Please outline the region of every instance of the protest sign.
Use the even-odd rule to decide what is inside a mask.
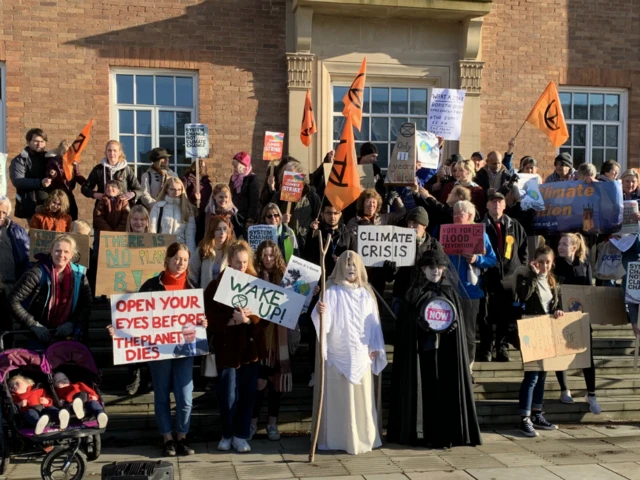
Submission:
[[[362,189],[375,188],[376,182],[376,178],[372,164],[366,164],[364,165],[358,165],[357,168],[359,173],[360,179],[360,184]]]
[[[263,241],[268,240],[273,240],[277,245],[278,241],[277,227],[274,225],[254,225],[248,228],[247,236],[247,240],[253,251],[256,251],[258,247]]]
[[[7,153],[0,153],[0,195],[5,196],[7,195]]]
[[[518,173],[518,188],[521,199],[520,204],[522,210],[527,210],[532,209],[538,211],[544,210],[544,201],[539,188],[540,178],[538,174],[524,174]]]
[[[630,262],[627,267],[627,274],[625,292],[625,302],[627,303],[640,304],[640,262]]]
[[[524,371],[564,371],[570,369],[581,369],[588,368],[591,364],[590,331],[588,314],[572,313],[565,313],[565,317],[569,315],[580,315],[580,331],[582,336],[580,343],[582,352],[548,358],[524,363]],[[557,320],[551,319],[552,322]]]
[[[145,281],[163,271],[167,247],[176,241],[176,235],[154,234],[142,234],[111,232],[100,232],[96,288],[96,296],[136,292]]]
[[[534,223],[536,233],[540,234],[582,230],[585,225],[589,227],[588,233],[610,233],[619,230],[623,217],[623,203],[622,188],[620,182],[596,182],[589,184],[578,181],[543,183],[539,188],[545,204],[544,210],[537,212]]]
[[[456,141],[460,140],[465,94],[465,90],[445,89],[433,88],[430,99],[430,104],[428,120],[428,131],[447,140],[452,140]]]
[[[280,200],[288,202],[296,202],[300,201],[303,192],[305,176],[301,173],[289,171],[285,171],[283,175]]]
[[[397,267],[408,266],[413,266],[415,263],[416,249],[416,238],[414,229],[391,226],[358,226],[357,235],[357,239],[358,253],[367,267],[382,267],[385,261],[389,261],[396,262]]]
[[[385,185],[402,186],[411,186],[415,183],[417,154],[416,145],[416,131],[414,123],[403,123],[400,127],[396,141],[391,156],[389,163],[385,180]]]
[[[640,224],[635,218],[638,213],[638,202],[635,200],[625,200],[623,203],[623,220],[621,229],[620,233],[625,234],[637,234],[639,230]]]
[[[587,330],[588,328],[588,315],[580,312],[567,313],[555,319],[552,315],[538,316],[518,320],[518,332],[523,362],[527,363],[533,361],[580,353],[585,351],[587,347],[584,343],[583,326],[582,318],[587,316]]]
[[[30,262],[37,261],[36,255],[41,254],[49,254],[51,250],[54,239],[61,235],[67,235],[73,238],[76,242],[78,253],[78,257],[73,258],[73,262],[82,265],[88,269],[90,261],[90,242],[92,237],[88,235],[75,234],[34,229],[29,229],[30,246],[29,251]]]
[[[573,285],[561,285],[562,310],[566,312],[579,312],[588,313],[591,324],[610,325],[627,325],[627,319],[623,289],[619,288]]]
[[[297,293],[292,289],[286,289],[227,266],[223,274],[214,298],[215,301],[231,307],[249,308],[253,314],[263,319],[290,329],[295,329],[298,319],[306,300],[304,296]]]
[[[473,254],[485,254],[485,249],[484,240],[485,224],[447,224],[440,227],[440,242],[443,247],[445,253],[454,255]]]
[[[422,131],[416,131],[416,137],[418,158],[418,162],[421,164],[421,168],[437,169],[439,167],[440,155],[440,150],[438,146],[438,139],[436,135],[430,132]]]
[[[120,294],[111,296],[111,319],[114,330],[113,345],[113,361],[114,365],[169,359],[181,357],[207,355],[209,351],[205,328],[201,324],[205,318],[202,288],[185,290]]]
[[[283,288],[290,289],[299,294],[305,296],[305,301],[301,314],[307,311],[312,299],[312,294],[319,281],[321,274],[321,267],[312,263],[301,259],[295,256],[290,257],[281,285]]]
[[[267,161],[271,161],[278,160],[282,157],[284,137],[284,133],[274,132],[270,132],[265,132],[265,136],[263,152],[263,160]]]
[[[185,156],[189,158],[204,158],[208,157],[210,148],[209,143],[209,132],[208,125],[204,124],[185,124]]]

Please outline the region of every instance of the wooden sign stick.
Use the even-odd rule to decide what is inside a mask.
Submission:
[[[286,213],[286,215],[290,215],[291,211],[291,203],[293,202],[287,202]]]
[[[196,158],[196,183],[195,190],[198,195],[197,199],[196,200],[196,205],[199,210],[200,207],[200,200],[201,202],[200,195],[200,175],[199,158]]]
[[[315,417],[314,431],[312,433],[312,440],[311,449],[309,455],[309,462],[314,462],[322,414],[325,380],[325,363],[323,355],[324,339],[324,327],[323,314],[320,312],[319,319],[320,330],[319,333],[319,350],[321,359],[320,364],[319,391],[319,398],[318,405]],[[325,257],[331,242],[331,234],[329,233],[324,244],[321,233],[319,239],[319,245],[321,256],[321,269],[322,273],[320,281],[321,288],[320,297],[320,301],[324,302],[325,295],[326,279]],[[319,385],[316,381],[316,387]]]

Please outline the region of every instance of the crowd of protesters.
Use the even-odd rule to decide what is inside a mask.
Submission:
[[[67,142],[48,152],[46,132],[36,128],[27,132],[25,149],[10,162],[10,178],[16,190],[15,215],[32,228],[60,232],[49,253],[32,266],[29,261],[29,235],[12,217],[12,201],[0,198],[0,273],[2,305],[10,310],[13,321],[34,333],[33,349],[63,338],[84,338],[92,306],[98,240],[100,231],[171,234],[178,238],[167,250],[164,270],[141,286],[140,291],[163,291],[204,288],[205,324],[218,375],[212,387],[217,395],[223,434],[217,449],[248,453],[265,395],[268,406],[267,438],[279,440],[278,419],[281,397],[292,391],[292,361],[295,339],[285,328],[263,320],[248,308],[230,307],[213,300],[227,266],[279,286],[292,254],[316,264],[324,263],[329,281],[323,302],[316,291],[308,312],[299,318],[309,344],[309,362],[316,366],[316,344],[321,316],[325,324],[324,350],[317,356],[327,362],[327,378],[318,446],[358,454],[381,445],[378,377],[387,364],[379,310],[387,284],[393,282],[390,307],[396,322],[395,352],[388,440],[405,444],[444,447],[482,443],[473,398],[473,362],[510,361],[509,344],[518,349],[517,320],[524,315],[561,315],[560,284],[592,285],[592,276],[584,237],[578,232],[547,240],[536,235],[531,210],[522,209],[514,172],[538,174],[538,160],[524,155],[518,169],[513,166],[514,139],[509,142],[507,152],[474,153],[468,160],[457,154],[443,160],[438,170],[417,167],[415,186],[406,188],[385,187],[378,167],[375,188],[364,189],[357,201],[340,212],[324,198],[324,166],[307,176],[301,200],[286,208],[279,198],[284,171],[306,173],[300,161],[286,155],[261,186],[248,152],[238,152],[230,161],[233,172],[229,179],[212,179],[201,159],[199,183],[195,177],[195,162],[182,176],[171,170],[169,152],[157,147],[148,154],[152,165],[138,177],[115,139],[107,142],[103,158],[84,179],[75,164],[70,181],[60,166]],[[147,362],[153,385],[157,426],[164,441],[164,456],[194,454],[187,441],[192,407],[194,357]],[[398,225],[416,230],[415,267],[400,267],[388,260],[383,267],[365,267],[357,252],[357,229],[363,225]],[[525,372],[520,392],[521,432],[534,437],[537,429],[555,429],[542,413],[546,372]],[[481,224],[485,225],[484,254],[446,255],[438,240],[441,224]],[[564,152],[555,159],[554,171],[544,182],[575,180],[591,183],[616,181],[621,169],[616,161],[604,162],[599,177],[592,164],[574,168],[571,156]],[[455,320],[447,333],[434,332],[425,321],[419,306],[443,298],[451,306]],[[95,235],[90,271],[75,263],[76,242],[64,232]],[[254,252],[246,241],[248,228],[259,223],[277,227],[277,241],[265,241]],[[634,169],[620,175],[625,199],[640,199],[639,175]],[[95,200],[91,225],[79,218],[74,189],[78,184],[84,196]],[[589,409],[598,415],[594,361],[584,371]],[[359,163],[375,163],[379,151],[373,143],[361,145]],[[140,365],[133,365],[127,392],[134,395],[141,385]],[[573,403],[564,372],[557,372],[562,402]],[[640,259],[640,239],[623,256],[626,263]],[[330,239],[325,258],[321,259],[320,237]],[[175,429],[171,420],[170,392],[176,400]],[[637,335],[637,307],[629,316]],[[5,320],[2,329],[14,328]],[[333,161],[333,151],[324,160]]]

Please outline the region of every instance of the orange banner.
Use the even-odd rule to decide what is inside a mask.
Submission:
[[[555,147],[559,147],[565,143],[568,139],[569,135],[557,89],[554,83],[551,81],[531,111],[527,118],[528,122],[535,126],[549,137]]]
[[[341,211],[356,200],[359,196],[361,192],[360,178],[357,166],[357,161],[353,128],[350,117],[346,117],[340,141],[335,154],[333,164],[325,190],[325,196],[337,210]]]
[[[90,134],[94,119],[91,119],[85,126],[64,155],[62,161],[64,171],[67,181],[71,181],[73,177],[74,163],[80,162],[80,155],[86,146],[89,140]]]
[[[312,107],[310,90],[307,90],[304,107],[302,123],[300,133],[300,137],[301,141],[304,145],[308,147],[311,142],[311,135],[317,132],[317,128],[315,119]]]
[[[364,102],[364,94],[366,75],[366,58],[365,56],[358,73],[352,84],[343,98],[344,107],[342,113],[346,117],[351,119],[351,123],[360,131],[361,130],[363,106]]]

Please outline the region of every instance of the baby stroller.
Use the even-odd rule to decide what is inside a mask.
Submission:
[[[97,460],[101,450],[100,434],[106,430],[98,428],[96,420],[83,421],[73,418],[66,430],[61,430],[56,427],[45,428],[42,434],[36,435],[33,428],[22,424],[22,418],[17,407],[12,400],[8,384],[9,379],[15,374],[24,373],[41,386],[47,387],[55,406],[61,406],[53,387],[52,371],[56,368],[73,378],[93,386],[96,391],[100,378],[100,373],[87,347],[75,341],[64,341],[52,344],[43,354],[19,348],[2,351],[4,332],[0,337],[0,374],[3,428],[0,432],[0,449],[1,455],[0,474],[3,474],[10,461],[11,455],[33,457],[44,455],[41,467],[41,475],[44,480],[54,479],[77,480],[84,478],[88,461]]]

